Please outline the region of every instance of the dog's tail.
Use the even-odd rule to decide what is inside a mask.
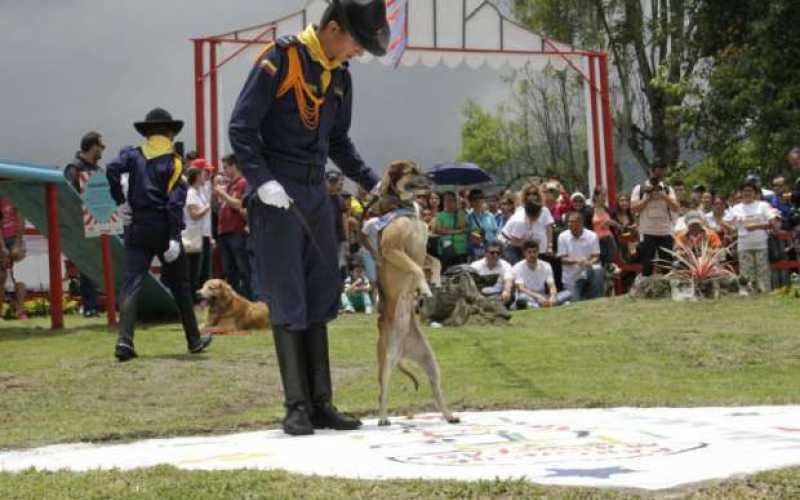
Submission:
[[[415,392],[419,390],[419,382],[413,374],[404,364],[402,360],[399,361],[397,366],[400,371],[410,378],[414,385]]]

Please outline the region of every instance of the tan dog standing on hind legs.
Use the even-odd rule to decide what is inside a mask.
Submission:
[[[430,181],[421,172],[416,163],[409,161],[400,161],[389,164],[382,182],[381,205],[404,210],[408,215],[397,216],[384,228],[380,238],[378,269],[380,297],[379,336],[377,348],[380,390],[379,425],[390,425],[387,414],[389,382],[392,369],[396,366],[416,382],[414,378],[402,364],[402,359],[411,359],[424,369],[430,381],[436,406],[448,422],[456,424],[460,420],[450,412],[445,403],[441,388],[440,370],[433,351],[420,329],[416,313],[417,293],[427,297],[432,295],[424,274],[424,267],[429,257],[426,252],[428,232],[427,226],[419,217],[418,209],[413,201],[418,190],[429,189]],[[408,214],[413,207],[415,214]]]

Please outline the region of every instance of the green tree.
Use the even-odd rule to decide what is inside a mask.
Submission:
[[[800,3],[795,0],[773,0],[769,2],[706,0],[699,13],[699,25],[704,36],[700,41],[702,51],[710,60],[703,74],[708,86],[698,92],[698,99],[684,109],[684,119],[698,146],[710,152],[705,171],[709,181],[732,187],[749,172],[758,172],[766,182],[770,176],[783,173],[785,168],[784,155],[789,148],[800,143],[800,13]]]
[[[613,90],[616,112],[615,122],[618,134],[643,167],[651,165],[656,159],[672,163],[678,162],[681,151],[679,112],[696,77],[696,69],[701,57],[696,40],[698,36],[697,12],[702,0],[514,0],[514,13],[531,29],[579,46],[605,49],[611,53],[611,62],[617,73]]]
[[[459,161],[469,161],[475,163],[488,170],[496,170],[511,163],[517,154],[516,141],[507,121],[500,112],[494,115],[485,111],[474,101],[469,100],[463,105],[462,113],[465,118],[465,122],[462,128],[462,151],[459,157]]]

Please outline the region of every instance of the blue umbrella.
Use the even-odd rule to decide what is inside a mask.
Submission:
[[[496,182],[493,176],[485,172],[478,166],[472,163],[452,162],[436,164],[428,174],[432,181],[438,185],[464,186]]]

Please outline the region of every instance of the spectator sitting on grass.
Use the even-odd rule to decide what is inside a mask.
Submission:
[[[577,211],[573,211],[568,214],[568,224],[569,230],[561,233],[558,242],[558,256],[563,264],[562,278],[565,289],[571,291],[571,300],[578,300],[593,299],[602,296],[604,290],[605,272],[599,264],[600,252],[599,241],[596,234],[592,231],[584,228],[584,215]]]
[[[358,312],[364,312],[371,315],[373,311],[371,296],[371,286],[363,265],[359,260],[352,264],[350,273],[345,282],[345,288],[341,298],[343,311],[351,313]]]
[[[570,300],[571,296],[569,291],[557,292],[553,272],[549,263],[539,259],[539,243],[535,240],[531,240],[524,243],[523,247],[524,259],[513,266],[512,271],[518,292],[516,302],[517,309],[548,307],[552,307],[564,304]]]
[[[471,267],[476,270],[481,277],[494,277],[495,281],[492,285],[481,287],[481,293],[485,296],[490,297],[499,296],[504,305],[510,306],[513,298],[513,292],[514,278],[511,265],[506,261],[501,258],[502,249],[499,243],[495,242],[488,244],[486,248],[485,257],[471,263]]]

